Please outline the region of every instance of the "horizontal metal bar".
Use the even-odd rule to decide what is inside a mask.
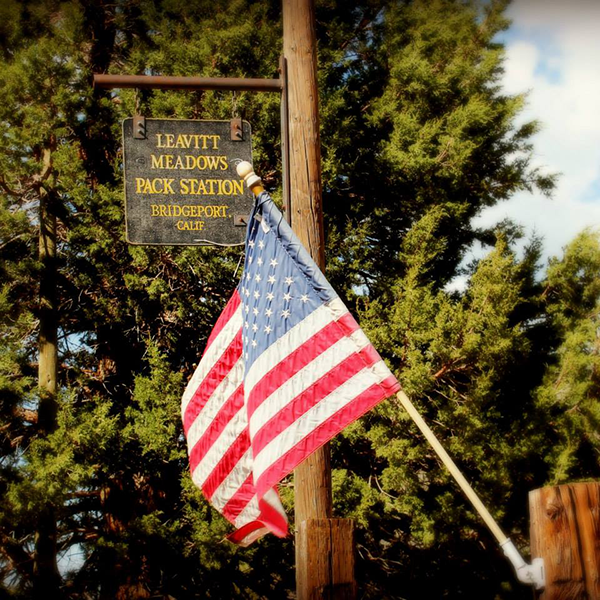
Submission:
[[[281,92],[283,84],[281,79],[224,78],[210,78],[175,76],[116,75],[106,74],[94,74],[93,83],[95,88],[109,89],[120,88],[157,89],[186,90],[214,90],[247,91]]]

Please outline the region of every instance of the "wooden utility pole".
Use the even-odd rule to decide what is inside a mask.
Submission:
[[[600,482],[570,484],[533,490],[529,493],[530,516],[531,551],[532,558],[543,558],[545,571],[545,589],[536,596],[539,600],[600,600]]]
[[[284,56],[287,62],[287,80],[289,132],[289,178],[291,197],[291,221],[294,231],[320,268],[324,270],[324,238],[322,198],[315,21],[313,0],[283,0],[283,36]],[[353,534],[352,521],[332,519],[330,451],[328,443],[316,451],[294,471],[296,534],[296,579],[298,600],[329,598],[334,599],[351,599],[355,597]]]

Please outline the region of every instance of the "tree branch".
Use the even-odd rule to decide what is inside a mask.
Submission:
[[[6,246],[15,241],[28,235],[30,234],[26,233],[23,233],[13,237],[0,245],[0,250],[3,250]]]
[[[13,416],[20,418],[29,423],[34,424],[38,424],[38,412],[34,410],[26,409],[19,407],[15,407],[13,410]]]

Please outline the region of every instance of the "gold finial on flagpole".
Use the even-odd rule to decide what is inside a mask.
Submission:
[[[254,173],[252,165],[247,161],[242,161],[236,165],[237,175],[244,179],[244,180],[255,196],[257,196],[264,191],[260,177]]]

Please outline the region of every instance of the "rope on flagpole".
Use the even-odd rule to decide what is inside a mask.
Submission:
[[[413,420],[451,474],[497,540],[504,553],[510,561],[516,572],[519,581],[532,585],[537,589],[542,589],[545,584],[545,576],[542,558],[533,559],[531,566],[527,564],[510,538],[506,536],[441,444],[433,432],[428,426],[405,393],[401,391],[396,394],[397,398]]]

